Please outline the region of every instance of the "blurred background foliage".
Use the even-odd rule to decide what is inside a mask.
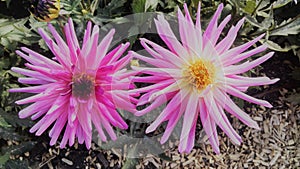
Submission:
[[[169,14],[176,16],[177,6],[182,7],[185,1],[188,5],[189,9],[193,14],[194,19],[198,4],[202,2],[202,21],[205,26],[220,3],[224,3],[225,8],[222,14],[222,20],[227,14],[232,14],[232,19],[226,27],[227,30],[240,19],[245,17],[246,21],[235,44],[244,43],[263,33],[267,35],[259,43],[266,43],[270,49],[279,52],[289,52],[296,56],[300,59],[300,1],[297,6],[292,0],[201,0],[127,0],[60,0],[61,9],[58,18],[55,18],[50,22],[59,29],[66,22],[67,18],[72,17],[75,23],[79,38],[81,37],[86,24],[89,20],[98,25],[103,26],[107,23],[121,24],[129,22],[125,16],[136,13],[152,12]],[[36,4],[38,0],[0,0],[0,105],[0,168],[5,166],[9,168],[22,168],[29,165],[27,161],[13,160],[12,155],[19,155],[29,150],[35,145],[37,140],[32,134],[28,133],[28,128],[34,123],[26,119],[22,120],[18,118],[17,113],[22,107],[14,104],[14,101],[25,96],[21,94],[8,93],[8,89],[21,86],[16,80],[20,75],[14,73],[9,69],[14,66],[23,66],[24,61],[15,54],[15,50],[23,46],[27,46],[48,56],[48,50],[43,41],[37,32],[37,28],[45,28],[48,23],[39,21],[29,13],[30,6]],[[133,45],[142,35],[134,35],[139,26],[150,26],[151,22],[147,19],[135,18],[139,20],[140,25],[132,24],[132,27],[128,29],[128,39]],[[295,70],[292,77],[296,79],[300,80],[300,68]],[[137,162],[131,159],[126,163],[125,167],[129,167]],[[115,145],[107,144],[103,149],[108,149]],[[128,141],[125,136],[121,141]],[[293,97],[299,99],[299,95]],[[134,151],[139,148],[138,147],[132,150]],[[138,126],[140,129],[145,127]],[[134,125],[143,125],[138,123]],[[156,147],[160,148],[158,144]]]

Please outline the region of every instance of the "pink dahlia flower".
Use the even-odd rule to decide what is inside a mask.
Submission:
[[[111,52],[107,53],[114,34],[114,28],[98,44],[99,32],[99,28],[96,24],[93,28],[91,22],[88,23],[84,36],[81,49],[77,38],[71,18],[64,27],[65,42],[51,24],[47,25],[55,40],[52,40],[43,29],[39,29],[40,34],[55,57],[51,60],[44,56],[25,47],[21,48],[23,50],[15,52],[30,63],[25,64],[28,69],[13,67],[13,71],[27,76],[18,79],[20,83],[33,85],[34,86],[12,89],[9,92],[20,92],[33,93],[33,96],[20,100],[16,101],[17,104],[22,104],[33,103],[19,112],[19,118],[26,118],[30,116],[33,120],[40,119],[30,130],[30,132],[36,132],[36,135],[41,135],[48,127],[53,126],[48,135],[51,137],[50,145],[55,144],[60,134],[64,131],[62,139],[59,147],[64,148],[68,141],[70,146],[74,143],[76,136],[80,144],[85,143],[87,148],[90,148],[92,136],[92,123],[97,130],[101,139],[105,142],[107,139],[103,129],[104,128],[112,140],[116,140],[116,135],[113,130],[112,125],[121,129],[127,129],[127,125],[117,111],[116,108],[124,109],[131,112],[135,111],[134,98],[134,94],[127,93],[133,86],[128,77],[134,74],[123,67],[131,60],[129,54],[122,58],[121,57],[129,45],[129,43],[122,44],[115,48]]]
[[[219,126],[235,144],[240,144],[242,140],[241,138],[231,125],[224,110],[241,120],[245,124],[256,129],[259,129],[258,123],[253,120],[233,102],[229,95],[234,96],[250,102],[272,108],[271,104],[266,101],[254,98],[244,93],[248,87],[260,85],[272,84],[280,79],[276,79],[272,80],[267,77],[257,77],[253,78],[240,75],[272,57],[273,51],[253,61],[248,61],[238,64],[241,61],[253,55],[264,51],[267,47],[262,45],[250,50],[245,51],[262,38],[262,35],[249,42],[237,47],[231,47],[245,19],[240,20],[236,26],[231,27],[227,35],[223,39],[219,40],[220,35],[223,29],[230,19],[230,15],[225,18],[219,25],[217,22],[223,8],[222,3],[218,8],[211,20],[205,31],[202,34],[200,20],[200,4],[197,13],[196,23],[194,24],[185,3],[184,7],[185,17],[179,9],[178,12],[178,18],[179,30],[181,42],[176,38],[169,24],[163,16],[159,16],[155,22],[158,33],[169,49],[164,48],[146,39],[141,39],[141,44],[154,58],[148,57],[132,52],[131,55],[154,66],[152,67],[132,67],[137,70],[150,76],[136,77],[132,81],[139,82],[154,83],[154,84],[143,88],[132,90],[136,92],[146,93],[139,100],[138,105],[142,105],[151,101],[152,104],[146,108],[135,113],[138,116],[146,114],[164,103],[168,103],[165,108],[151,125],[147,128],[146,133],[153,132],[163,121],[168,121],[165,131],[161,139],[162,144],[166,142],[179,119],[183,116],[183,124],[181,132],[179,148],[179,152],[190,152],[194,145],[196,123],[199,116],[203,127],[215,152],[220,153],[216,126]]]

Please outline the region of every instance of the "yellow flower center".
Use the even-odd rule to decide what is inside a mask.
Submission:
[[[93,78],[90,76],[85,74],[81,74],[79,75],[75,75],[72,80],[72,94],[77,97],[85,100],[89,98],[94,91],[95,85],[94,78]]]
[[[215,67],[211,62],[199,59],[200,60],[194,61],[184,68],[183,75],[184,79],[186,79],[187,83],[188,83],[195,88],[200,92],[206,88],[209,84],[212,84],[215,76]]]

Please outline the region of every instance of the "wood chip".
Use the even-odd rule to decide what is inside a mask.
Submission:
[[[271,165],[269,166],[273,166],[276,162],[280,156],[281,154],[279,151],[272,159],[269,164]]]
[[[61,160],[68,165],[72,166],[73,164],[74,163],[70,160],[65,158],[62,158]]]

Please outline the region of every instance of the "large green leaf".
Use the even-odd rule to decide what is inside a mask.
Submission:
[[[16,48],[19,43],[22,43],[26,45],[30,45],[37,42],[40,39],[34,31],[33,33],[30,29],[25,26],[26,22],[27,24],[28,18],[18,19],[2,19],[4,18],[0,19],[0,45],[2,45],[6,51],[10,51],[14,52]]]
[[[299,34],[300,32],[300,15],[298,15],[295,19],[291,19],[291,18],[282,22],[280,25],[275,28],[270,32],[270,36],[281,35],[281,36],[285,36]]]
[[[23,31],[27,29],[23,26],[26,22],[26,20],[24,19],[19,20],[9,19],[0,19],[0,44],[6,48],[12,50],[14,50],[16,46],[14,42],[22,41],[26,35],[25,31]]]

